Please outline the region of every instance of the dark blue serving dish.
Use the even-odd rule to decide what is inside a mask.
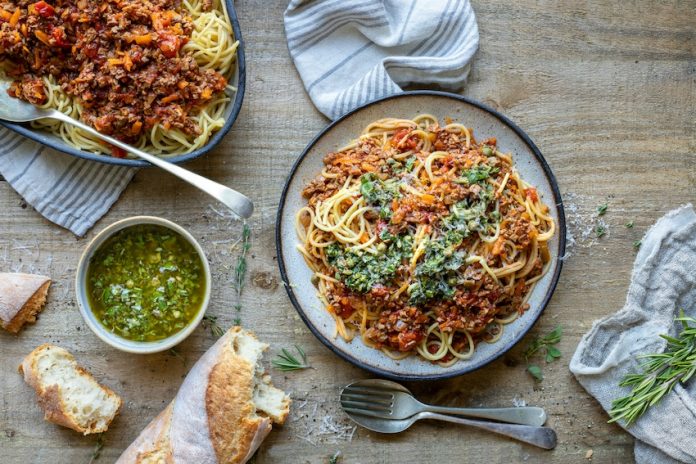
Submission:
[[[237,90],[235,96],[228,104],[225,114],[225,123],[218,131],[213,134],[205,146],[189,153],[164,157],[167,161],[178,164],[186,162],[199,157],[209,152],[218,144],[231,128],[241,109],[245,88],[246,70],[244,50],[244,45],[237,15],[232,0],[224,0],[235,37],[239,42],[237,53],[237,69],[230,82]],[[5,121],[0,121],[2,125],[22,135],[56,150],[81,158],[108,164],[133,167],[150,167],[150,163],[138,159],[118,158],[107,155],[83,151],[67,144],[59,138],[45,131],[34,129],[27,123],[13,123]]]

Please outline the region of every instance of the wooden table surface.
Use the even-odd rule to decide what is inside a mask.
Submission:
[[[345,463],[510,462],[585,463],[590,449],[593,463],[632,462],[633,438],[616,425],[609,425],[601,408],[577,383],[566,367],[580,338],[595,320],[622,307],[635,253],[632,245],[658,217],[678,206],[696,199],[696,1],[473,0],[482,39],[463,93],[496,108],[518,123],[536,142],[555,173],[566,203],[572,242],[556,293],[532,334],[502,358],[475,373],[448,381],[410,386],[425,400],[462,405],[510,406],[521,401],[547,408],[550,425],[558,431],[559,447],[549,452],[462,427],[422,423],[397,436],[381,436],[353,427],[336,407],[338,387],[368,374],[339,359],[314,338],[296,314],[279,282],[274,241],[274,220],[282,183],[299,152],[328,121],[314,109],[288,56],[282,23],[285,2],[264,0],[237,1],[246,48],[248,66],[247,91],[243,109],[233,129],[214,153],[187,166],[250,195],[255,201],[248,280],[240,314],[243,325],[270,343],[272,353],[296,343],[304,347],[315,369],[286,374],[273,372],[276,384],[292,393],[294,404],[289,423],[273,431],[254,459],[255,463],[324,463],[339,449]],[[179,222],[201,240],[215,273],[210,311],[227,327],[237,315],[231,279],[238,250],[232,246],[242,230],[240,224],[218,215],[208,197],[158,170],[142,169],[119,201],[85,238],[79,238],[38,216],[5,182],[0,182],[0,270],[44,273],[54,278],[48,305],[37,323],[16,336],[0,333],[0,461],[4,463],[88,463],[97,440],[44,422],[33,393],[15,372],[22,357],[41,343],[50,342],[68,349],[101,380],[123,396],[126,407],[105,436],[105,446],[97,462],[113,462],[151,419],[171,400],[186,372],[214,340],[209,332],[200,328],[172,354],[133,356],[111,349],[92,334],[77,311],[72,285],[79,253],[96,231],[119,219],[140,214],[158,215]],[[560,323],[564,329],[560,361],[544,367],[545,381],[536,384],[526,372],[521,354],[532,336],[549,332]],[[605,237],[595,239],[596,207],[608,202]]]

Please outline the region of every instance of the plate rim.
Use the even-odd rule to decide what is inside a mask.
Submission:
[[[238,74],[237,91],[234,99],[231,103],[232,109],[229,116],[222,127],[216,132],[212,136],[204,146],[191,152],[162,158],[167,161],[176,164],[185,163],[206,154],[218,145],[227,134],[236,120],[241,110],[246,86],[246,65],[244,49],[245,47],[237,14],[232,0],[224,0],[235,37],[240,42],[237,51],[237,58]],[[32,129],[27,123],[16,123],[0,120],[1,125],[29,139],[60,152],[79,158],[99,162],[103,164],[130,167],[155,167],[145,160],[121,158],[88,152],[65,144],[39,138],[36,130]]]
[[[530,137],[514,122],[498,111],[474,99],[461,95],[447,92],[431,90],[412,90],[373,100],[353,109],[328,124],[311,140],[293,164],[286,178],[281,194],[276,215],[275,234],[276,254],[282,282],[293,306],[306,326],[319,341],[342,359],[355,366],[385,378],[398,381],[430,381],[454,378],[477,370],[495,361],[515,346],[532,329],[546,309],[556,289],[561,273],[566,247],[566,220],[562,198],[556,178],[546,160]],[[323,136],[348,117],[368,107],[390,100],[412,96],[429,96],[453,99],[475,107],[489,113],[511,129],[530,149],[542,167],[543,173],[549,182],[558,212],[558,231],[559,237],[557,261],[549,287],[541,302],[539,312],[527,329],[519,332],[503,347],[495,354],[487,360],[436,374],[419,375],[407,374],[397,374],[377,367],[371,366],[339,349],[318,330],[308,318],[304,309],[297,299],[289,281],[282,246],[281,222],[290,185],[296,174],[297,170],[314,146]]]

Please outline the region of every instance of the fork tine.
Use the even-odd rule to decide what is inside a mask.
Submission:
[[[383,412],[373,411],[371,410],[359,409],[348,407],[343,407],[344,411],[354,414],[359,415],[373,417],[378,418],[387,419],[391,418],[391,415]]]
[[[388,399],[376,398],[370,395],[358,394],[350,392],[343,392],[341,395],[341,399],[345,399],[363,401],[370,403],[375,403],[387,406],[392,406],[392,399]]]
[[[367,394],[373,396],[379,397],[385,399],[393,399],[393,394],[394,390],[388,390],[376,388],[360,386],[348,386],[343,389],[344,392],[359,393]]]
[[[372,403],[368,403],[357,401],[350,400],[346,400],[342,399],[340,404],[345,408],[352,408],[365,410],[376,411],[381,411],[388,414],[391,414],[391,408],[388,406]]]

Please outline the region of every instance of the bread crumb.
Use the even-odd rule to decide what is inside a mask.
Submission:
[[[587,460],[591,460],[593,455],[593,451],[594,450],[590,449],[586,451],[585,457]]]

